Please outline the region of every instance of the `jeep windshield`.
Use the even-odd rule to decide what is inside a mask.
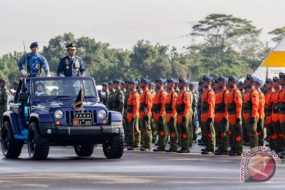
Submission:
[[[64,77],[66,78],[60,77],[56,77],[46,78],[46,77],[42,79],[33,79],[32,86],[32,92],[34,97],[39,98],[48,98],[51,100],[59,98],[65,98],[69,97],[72,98],[76,98],[79,92],[80,88],[82,88],[83,92],[85,98],[95,98],[97,97],[97,93],[94,81],[90,78],[83,78],[79,77],[75,78]]]

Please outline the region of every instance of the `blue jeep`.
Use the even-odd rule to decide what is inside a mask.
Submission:
[[[3,155],[7,158],[16,158],[20,156],[23,144],[27,144],[29,156],[33,159],[38,160],[47,158],[50,146],[74,146],[75,153],[79,156],[90,156],[92,155],[95,144],[102,144],[104,153],[107,158],[119,158],[123,155],[124,143],[124,131],[122,125],[122,116],[119,112],[109,111],[103,104],[99,103],[99,98],[94,79],[90,77],[36,77],[27,79],[23,78],[20,80],[18,89],[15,96],[15,102],[8,105],[8,109],[3,116],[3,122],[1,138],[1,144]]]

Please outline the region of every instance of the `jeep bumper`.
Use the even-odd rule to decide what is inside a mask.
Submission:
[[[41,135],[46,136],[95,136],[108,135],[112,135],[122,133],[124,133],[122,126],[122,122],[112,122],[111,125],[107,125],[89,126],[80,126],[76,127],[72,126],[55,126],[54,123],[39,123],[39,127],[41,134]]]

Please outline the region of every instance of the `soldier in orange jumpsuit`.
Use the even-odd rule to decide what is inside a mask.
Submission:
[[[281,130],[282,138],[282,143],[280,143],[280,148],[282,151],[283,152],[279,153],[280,157],[284,158],[285,154],[284,149],[285,151],[285,73],[281,72],[279,74],[281,88],[278,98],[279,96],[279,101],[278,108],[280,113],[279,114],[279,118]]]
[[[264,146],[264,115],[265,117],[264,111],[265,101],[265,97],[263,93],[260,88],[261,87],[263,82],[262,80],[258,80],[254,85],[257,90],[259,94],[259,106],[258,110],[259,116],[257,124],[257,129],[258,141],[258,145],[260,146]]]
[[[156,82],[156,94],[153,99],[153,104],[152,109],[154,121],[157,127],[158,133],[158,147],[152,151],[165,151],[166,142],[168,134],[166,134],[168,130],[167,129],[166,123],[165,120],[165,102],[167,94],[164,89],[165,80],[159,77],[158,77],[155,82]]]
[[[229,92],[226,102],[227,106],[229,126],[228,135],[231,136],[232,141],[231,148],[231,149],[229,153],[230,156],[237,156],[242,154],[243,150],[243,135],[241,122],[242,102],[242,96],[240,90],[237,88],[238,78],[231,76],[230,76],[228,80]]]
[[[265,101],[265,125],[267,133],[267,137],[269,141],[269,146],[271,150],[275,150],[276,148],[276,141],[272,140],[277,138],[277,134],[274,133],[273,125],[272,120],[272,114],[273,104],[272,97],[275,91],[273,88],[273,80],[269,78],[266,79],[265,88],[266,92]]]
[[[219,146],[215,153],[215,155],[227,155],[228,153],[228,143],[229,145],[228,130],[229,127],[228,122],[228,112],[226,108],[226,100],[228,96],[229,92],[226,88],[226,85],[228,81],[228,79],[222,76],[221,76],[216,80],[218,80],[218,84],[219,88],[216,93],[215,96],[215,115],[214,119],[216,126],[217,124],[216,136],[216,140],[219,139]]]
[[[191,107],[190,103],[191,101],[190,97],[190,93],[186,91],[186,89],[189,83],[189,81],[181,77],[180,76],[178,85],[180,92],[179,90],[178,97],[176,103],[177,118],[177,122],[180,133],[181,139],[181,149],[176,153],[190,153],[190,138],[189,123],[190,118],[191,120],[190,111]]]
[[[273,92],[272,97],[272,120],[273,134],[271,135],[271,139],[276,146],[275,152],[277,152],[278,153],[283,151],[282,148],[282,136],[279,118],[279,112],[278,108],[279,100],[279,95],[281,88],[280,84],[280,79],[277,77],[273,77],[273,87],[275,92]]]
[[[201,100],[201,122],[202,126],[205,130],[206,148],[201,150],[201,154],[213,154],[215,150],[215,130],[213,124],[214,115],[215,101],[215,94],[211,88],[211,85],[213,78],[208,76],[203,76],[203,78],[204,84],[203,82],[204,89]]]
[[[141,83],[140,85],[143,91],[140,97],[139,120],[139,125],[141,130],[140,130],[143,136],[144,141],[143,139],[144,144],[142,148],[139,150],[144,151],[153,151],[151,150],[152,142],[152,138],[151,123],[151,119],[152,113],[151,115],[152,104],[152,100],[153,98],[151,93],[148,88],[148,83],[149,85],[150,80],[143,78],[141,79]]]
[[[259,107],[259,94],[257,90],[255,89],[254,84],[258,82],[258,80],[255,76],[247,75],[246,80],[244,86],[247,90],[244,97],[243,106],[243,117],[250,140],[250,148],[257,147],[258,145],[257,126],[257,122],[259,118],[259,115],[258,111]]]
[[[217,147],[220,141],[220,137],[218,135],[219,131],[218,131],[219,129],[218,124],[215,120],[214,118],[214,126],[216,137],[215,135],[216,145]],[[218,82],[219,83],[218,79],[213,79],[212,82],[211,86],[213,91],[214,91],[215,94],[218,92],[219,88]]]
[[[170,135],[170,146],[169,150],[166,150],[166,152],[177,152],[178,142],[177,120],[176,104],[177,98],[177,94],[174,89],[175,84],[177,80],[176,79],[168,78],[167,81],[167,95],[165,103],[166,117],[166,121]]]
[[[129,139],[132,139],[133,146],[127,149],[130,150],[139,150],[141,135],[139,128],[139,114],[140,98],[139,94],[137,92],[136,88],[138,84],[138,82],[136,81],[130,81],[129,84],[129,94],[127,104],[127,116],[128,126],[129,128],[132,132],[132,137]]]

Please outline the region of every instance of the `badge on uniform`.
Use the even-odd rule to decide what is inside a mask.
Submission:
[[[79,69],[80,65],[78,61],[78,59],[76,59],[75,63],[74,67],[75,65],[75,69]]]
[[[69,69],[69,62],[67,58],[65,61],[66,65],[66,69]]]

